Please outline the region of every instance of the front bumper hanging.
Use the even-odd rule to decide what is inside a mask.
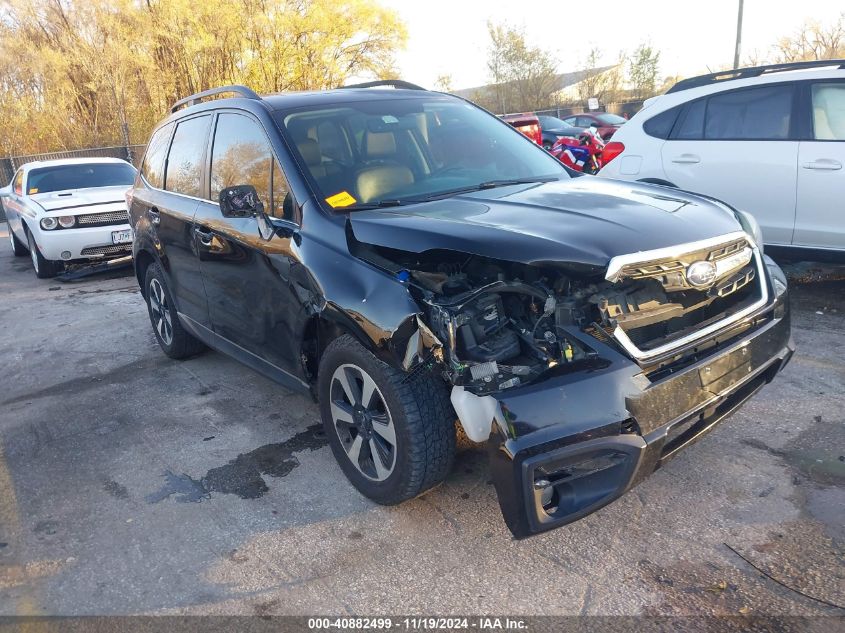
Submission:
[[[505,424],[495,424],[488,443],[492,475],[506,524],[518,539],[570,523],[591,513],[619,497],[735,411],[760,388],[774,378],[793,355],[787,293],[783,292],[768,310],[761,324],[721,349],[684,368],[653,381],[642,374],[640,367],[614,349],[599,343],[599,359],[586,371],[557,375],[542,382],[496,394]]]

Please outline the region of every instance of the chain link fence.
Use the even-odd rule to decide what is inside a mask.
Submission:
[[[137,167],[142,157],[145,145],[130,145],[128,146],[121,146],[93,148],[55,152],[31,155],[13,156],[0,159],[0,186],[4,186],[11,182],[17,170],[21,165],[35,161],[76,158],[111,157],[126,160]],[[0,204],[0,221],[5,221],[5,215]]]

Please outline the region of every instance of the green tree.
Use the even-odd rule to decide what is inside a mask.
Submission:
[[[644,99],[655,95],[659,70],[660,51],[655,50],[649,43],[642,43],[635,50],[628,60],[628,81],[634,89],[636,98]]]

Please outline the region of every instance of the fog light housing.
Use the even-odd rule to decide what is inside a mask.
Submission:
[[[60,257],[64,260],[70,260],[72,255],[70,251],[62,251]]]
[[[76,222],[75,216],[62,216],[58,218],[59,225],[64,228],[70,228],[74,226]]]
[[[51,230],[55,229],[58,225],[56,218],[47,216],[40,220],[40,225],[43,229],[47,230]]]

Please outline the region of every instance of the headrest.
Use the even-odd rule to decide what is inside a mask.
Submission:
[[[380,158],[392,156],[396,153],[396,141],[393,132],[374,132],[367,130],[365,138],[366,154],[368,158]]]
[[[322,158],[319,145],[314,139],[306,139],[296,143],[299,152],[308,166],[320,165],[322,162]]]

